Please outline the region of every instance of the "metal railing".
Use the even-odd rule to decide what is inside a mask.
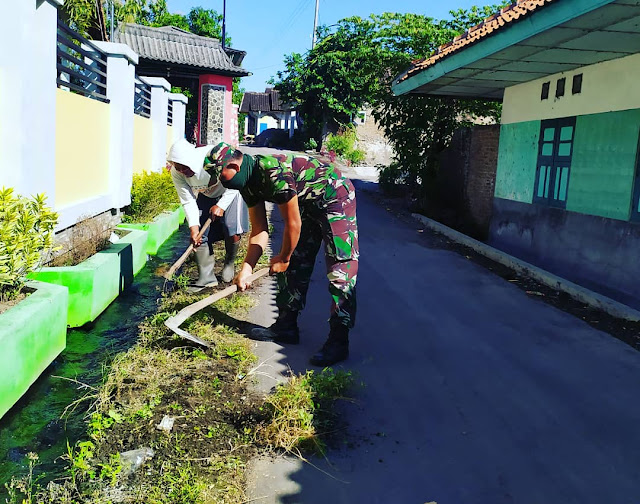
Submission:
[[[59,88],[63,88],[93,99],[108,103],[107,94],[107,55],[88,40],[58,20],[57,27],[57,77],[56,81]]]
[[[149,85],[143,81],[136,75],[135,78],[134,113],[143,117],[150,118],[151,106],[151,89]]]
[[[172,126],[173,122],[173,100],[169,100],[168,103],[168,109],[167,124],[170,126]]]

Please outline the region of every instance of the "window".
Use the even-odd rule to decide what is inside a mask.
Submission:
[[[576,118],[567,118],[542,121],[539,144],[538,158],[534,191],[534,202],[564,208],[566,204]]]
[[[556,98],[559,98],[565,95],[565,90],[566,78],[562,78],[557,80],[556,91],[556,95],[555,93]]]
[[[542,84],[541,96],[541,100],[545,100],[548,99],[549,96],[550,82],[546,82]]]
[[[582,82],[583,78],[583,74],[578,74],[573,76],[572,89],[572,93],[573,95],[581,93]]]

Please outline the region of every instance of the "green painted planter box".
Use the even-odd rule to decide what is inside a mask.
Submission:
[[[150,255],[156,255],[161,245],[177,230],[179,226],[185,219],[185,214],[182,205],[172,212],[166,212],[156,217],[152,222],[139,224],[133,223],[120,224],[118,227],[122,229],[132,229],[146,231],[147,235],[146,253]]]
[[[29,278],[39,281],[68,286],[69,294],[68,313],[67,322],[70,327],[79,327],[96,319],[122,291],[128,287],[133,281],[136,268],[140,268],[141,256],[144,252],[143,234],[130,233],[120,241],[101,251],[76,266],[50,267],[45,267],[30,274]]]
[[[37,290],[15,306],[0,315],[0,391],[0,418],[4,415],[20,398],[36,380],[40,375],[66,347],[67,314],[68,306],[68,288],[61,286],[38,282],[27,282],[28,286]]]
[[[137,275],[147,262],[146,246],[148,233],[142,230],[128,229],[128,233],[120,239],[117,243],[120,244],[126,243],[131,245],[132,251],[132,255],[133,275]]]

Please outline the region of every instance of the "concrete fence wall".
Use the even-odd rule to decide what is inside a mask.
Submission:
[[[135,74],[138,57],[127,45],[104,42],[92,43],[105,54],[107,62],[107,104],[57,87],[56,52],[57,10],[61,2],[57,0],[46,0],[39,2],[13,2],[7,6],[0,22],[0,44],[13,49],[0,52],[0,186],[11,187],[24,196],[45,192],[49,203],[60,215],[56,231],[62,231],[82,219],[121,209],[130,203],[131,186],[133,173],[145,171],[160,171],[164,167],[167,150],[176,139],[183,138],[187,98],[183,95],[170,93],[170,84],[163,79],[141,77],[151,88],[151,119],[134,115]],[[173,126],[167,126],[168,101],[173,102]]]

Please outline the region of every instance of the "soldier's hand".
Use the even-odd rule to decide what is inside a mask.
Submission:
[[[251,274],[252,272],[250,267],[245,263],[241,269],[232,282],[233,284],[237,285],[239,291],[244,291],[252,285],[248,282],[247,283],[247,279]]]
[[[211,220],[214,221],[218,218],[223,217],[224,213],[224,210],[218,206],[216,205],[215,205],[210,208],[210,212]]]
[[[275,255],[277,256],[272,257],[270,261],[270,270],[269,274],[272,275],[285,272],[289,266],[289,261],[284,261],[280,255]]]

